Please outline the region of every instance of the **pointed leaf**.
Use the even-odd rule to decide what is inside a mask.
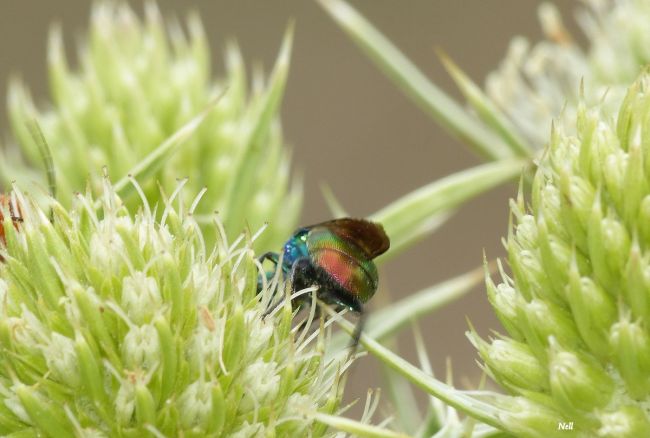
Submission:
[[[382,70],[412,99],[425,111],[441,125],[489,159],[499,159],[514,156],[508,146],[477,119],[473,117],[456,102],[428,79],[409,59],[357,11],[343,0],[319,0],[320,4]]]
[[[113,185],[115,192],[123,198],[127,198],[134,193],[134,187],[131,181],[133,177],[142,185],[147,179],[152,177],[164,164],[172,155],[176,153],[188,138],[194,133],[210,112],[218,103],[227,91],[227,88],[202,111],[182,126],[162,143],[154,149],[132,168],[130,172]],[[95,209],[99,209],[101,202],[99,199],[95,204]]]
[[[422,187],[406,195],[370,216],[371,220],[382,224],[391,241],[391,248],[384,257],[391,257],[395,248],[400,248],[422,236],[423,232],[413,235],[414,230],[426,230],[425,226],[440,213],[448,212],[464,202],[518,175],[522,170],[525,162],[521,160],[504,160],[499,162],[485,164],[453,174]]]
[[[244,223],[246,210],[238,207],[242,199],[248,199],[250,192],[254,189],[253,185],[256,180],[255,173],[259,171],[259,161],[269,158],[264,149],[264,141],[268,134],[277,115],[284,93],[286,83],[288,77],[293,38],[293,26],[291,23],[285,33],[278,57],[269,81],[269,85],[258,110],[257,119],[246,144],[245,153],[241,158],[240,165],[234,177],[235,179],[228,195],[228,201],[229,207],[224,210],[233,212],[228,220],[228,225],[237,226]]]
[[[319,413],[313,414],[314,419],[329,426],[349,433],[355,436],[373,438],[409,438],[409,436],[379,427],[363,423],[353,420],[347,418]]]
[[[348,214],[343,206],[334,193],[330,186],[326,183],[322,183],[320,188],[323,195],[328,206],[330,211],[335,218],[348,216]]]
[[[422,418],[418,409],[417,401],[411,386],[405,378],[382,363],[381,372],[385,388],[390,398],[392,407],[395,411],[396,422],[402,427],[400,428],[413,435],[422,422]]]
[[[501,137],[510,148],[514,155],[524,157],[530,156],[534,151],[533,147],[522,138],[518,131],[499,109],[494,104],[484,92],[443,52],[439,52],[439,56],[445,67],[462,93],[475,110],[480,118],[497,134]]]

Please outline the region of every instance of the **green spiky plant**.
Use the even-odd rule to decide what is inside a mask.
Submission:
[[[236,219],[227,220],[227,232],[218,232],[221,222],[210,215],[196,213],[204,206],[198,200],[182,210],[174,210],[164,194],[178,187],[168,177],[179,164],[175,151],[195,144],[203,124],[220,106],[209,101],[193,107],[176,125],[165,125],[169,131],[126,165],[76,134],[93,132],[94,116],[118,128],[96,138],[131,146],[133,138],[120,134],[120,105],[114,103],[79,116],[70,94],[49,112],[38,116],[25,94],[17,87],[11,105],[15,130],[29,165],[41,162],[34,141],[24,133],[24,122],[36,116],[57,144],[72,145],[88,155],[90,165],[106,164],[109,173],[135,175],[145,188],[124,175],[113,188],[92,171],[88,195],[53,203],[54,221],[17,188],[13,198],[25,211],[24,225],[14,228],[7,206],[3,211],[7,242],[2,270],[6,288],[2,323],[12,328],[4,331],[5,367],[3,390],[5,431],[36,435],[40,433],[85,434],[203,434],[217,431],[233,435],[326,433],[325,424],[362,436],[400,436],[404,434],[365,424],[376,405],[372,402],[359,423],[339,416],[339,370],[349,363],[340,351],[341,338],[330,341],[321,329],[312,337],[291,333],[291,313],[286,300],[273,324],[281,329],[265,349],[249,356],[247,346],[263,335],[266,322],[259,320],[276,285],[255,297],[256,272],[248,238],[244,247],[227,246],[228,237],[242,230]],[[517,325],[506,326],[521,345],[504,339],[489,344],[471,335],[485,357],[487,370],[515,396],[461,391],[432,378],[422,347],[419,370],[371,339],[388,337],[415,317],[440,307],[469,290],[482,275],[473,272],[422,291],[371,318],[362,344],[399,373],[449,405],[448,409],[436,401],[425,419],[414,419],[412,435],[497,436],[504,430],[531,436],[565,418],[556,414],[567,404],[563,386],[570,383],[560,375],[549,386],[555,396],[540,385],[522,390],[521,386],[559,369],[553,361],[528,354]],[[424,109],[493,162],[426,185],[371,216],[385,225],[394,246],[384,260],[436,229],[462,202],[516,175],[538,146],[449,61],[445,61],[479,116],[472,116],[428,81],[395,47],[342,1],[326,0],[328,9]],[[218,148],[219,140],[208,140],[218,162],[256,153],[265,130],[275,132],[273,118],[286,76],[286,49],[267,94],[247,111],[229,113],[246,127],[249,114],[253,113],[254,137],[232,137],[236,150]],[[609,411],[572,408],[590,428],[585,433],[643,432],[638,408],[640,394],[619,397],[633,385],[622,377],[614,385]],[[54,91],[86,83],[96,87],[92,66],[117,65],[129,77],[132,62],[115,63],[116,46],[106,41],[90,48],[89,71],[63,68],[54,55]],[[243,359],[239,375],[213,359],[191,355],[202,327],[208,329],[207,340],[219,339],[210,328],[217,319],[225,324],[222,344],[207,349],[222,357]],[[630,362],[598,357],[581,368],[595,389]],[[270,217],[285,202],[293,206],[286,184],[279,189],[266,212],[255,201],[231,214],[237,219]],[[156,53],[167,53],[165,30],[158,20],[144,28],[129,10],[126,20],[147,43],[162,44]],[[526,263],[517,280],[489,291],[501,316],[508,315],[507,299],[518,293],[517,283],[530,284]],[[265,183],[254,175],[270,177],[273,172],[253,172],[251,167],[226,181],[246,193],[263,193]],[[186,275],[188,305],[178,321],[178,304],[163,288],[175,274]],[[131,81],[109,79],[105,86],[147,114],[147,102],[128,100]],[[201,271],[218,270],[211,282],[223,287],[214,295],[195,281]],[[565,361],[572,352],[552,336],[548,347]],[[73,256],[89,256],[104,243],[98,259],[82,270]],[[555,139],[584,129],[568,117]],[[234,205],[218,196],[207,203],[206,213],[221,201],[228,207],[220,212],[228,218]],[[180,328],[171,342],[162,342],[165,323]],[[187,371],[172,383],[169,368],[183,363]],[[159,268],[165,254],[188,263]],[[12,155],[2,162],[9,171],[21,163]],[[103,323],[116,330],[111,340],[101,336]],[[154,217],[150,202],[157,202],[167,217]],[[170,40],[182,57],[187,45],[181,40]],[[288,351],[300,353],[281,363],[274,359]],[[100,29],[110,29],[117,14],[110,15]],[[460,420],[452,407],[467,413],[473,420]],[[280,401],[270,409],[264,404],[271,394]],[[70,188],[86,179],[70,174]],[[130,128],[137,132],[148,126],[143,119]],[[282,241],[287,235],[277,231],[268,241]],[[55,154],[55,164],[58,170],[68,164]],[[157,178],[163,183],[163,192],[151,188]],[[103,201],[92,200],[91,192],[103,192]],[[204,242],[212,240],[218,244],[212,253]],[[46,274],[42,279],[28,274],[35,269]],[[260,160],[244,160],[247,166],[261,165]],[[206,64],[200,55],[188,63]],[[289,217],[277,225],[292,228]],[[202,307],[195,303],[219,296]],[[60,349],[46,348],[55,339]],[[182,226],[169,226],[174,216]],[[504,354],[512,361],[496,363]],[[553,251],[562,247],[553,237]],[[65,371],[79,368],[78,377]],[[174,62],[159,65],[174,70]],[[606,375],[598,374],[598,359]],[[83,298],[95,300],[84,308]],[[144,262],[146,275],[137,273]],[[152,248],[164,250],[157,258]]]
[[[287,32],[272,74],[267,79],[260,70],[254,71],[250,91],[245,65],[237,46],[232,42],[225,49],[225,71],[222,77],[213,77],[209,44],[199,17],[194,14],[188,17],[185,30],[177,23],[165,24],[155,3],[145,2],[144,20],[121,2],[100,2],[93,8],[89,31],[78,53],[79,67],[70,66],[65,54],[61,29],[54,27],[49,38],[48,65],[51,105],[34,104],[26,86],[16,79],[9,86],[8,98],[11,126],[21,152],[8,148],[0,158],[0,174],[5,187],[13,180],[26,187],[34,181],[43,181],[39,148],[26,127],[30,120],[37,119],[51,148],[57,175],[58,197],[64,205],[69,205],[74,192],[84,190],[88,183],[96,192],[102,185],[102,168],[106,166],[114,182],[136,172],[152,205],[161,200],[159,185],[170,194],[179,179],[187,178],[187,190],[196,194],[203,187],[209,187],[195,212],[208,240],[212,239],[211,214],[219,210],[229,236],[233,238],[247,225],[254,231],[267,221],[270,227],[257,244],[259,248],[269,249],[278,246],[295,227],[302,199],[301,184],[290,179],[289,150],[284,144],[278,113],[288,73],[292,39],[291,27]],[[134,207],[139,203],[132,190],[124,199]],[[200,112],[205,112],[200,122],[183,130]]]
[[[229,78],[215,81],[209,76],[206,41],[196,16],[189,21],[189,39],[175,26],[169,33],[152,2],[143,22],[126,5],[103,3],[96,5],[80,70],[65,65],[58,32],[51,37],[50,66],[54,104],[45,112],[37,111],[23,87],[14,83],[10,89],[9,107],[22,155],[15,149],[4,149],[3,169],[18,181],[1,200],[2,234],[0,273],[0,433],[4,436],[252,436],[259,434],[332,436],[325,426],[315,422],[315,414],[336,414],[340,408],[342,377],[349,359],[322,361],[327,330],[303,331],[294,322],[289,300],[264,317],[271,302],[284,294],[277,278],[257,294],[258,264],[251,246],[263,240],[261,247],[279,244],[294,226],[300,197],[299,185],[289,185],[288,162],[276,114],[286,80],[291,34],[287,35],[268,88],[256,73],[253,96],[247,98],[244,68],[237,49],[228,48]],[[42,199],[43,188],[30,186],[29,179],[46,180],[41,165],[46,140],[51,146],[59,199]],[[270,232],[241,234],[246,222],[251,227],[271,218]],[[34,118],[43,129],[45,138],[33,134]],[[220,189],[208,194],[200,185],[209,183]],[[283,220],[272,220],[279,211]]]
[[[287,308],[259,322],[277,283],[256,298],[250,246],[227,245],[247,221],[251,228],[264,219],[272,225],[255,239],[261,248],[279,244],[293,227],[299,190],[288,185],[288,155],[283,148],[276,113],[286,80],[290,34],[286,39],[267,90],[256,75],[254,97],[246,100],[244,70],[236,49],[228,49],[229,78],[213,82],[209,74],[206,42],[197,18],[189,20],[190,37],[173,27],[170,38],[155,6],[149,4],[144,22],[122,4],[99,3],[94,11],[86,47],[80,54],[81,68],[67,66],[58,29],[50,37],[50,78],[53,103],[45,112],[33,103],[24,85],[14,81],[9,92],[9,112],[20,150],[5,148],[1,162],[5,183],[17,179],[11,207],[2,206],[7,242],[0,271],[5,286],[1,321],[4,326],[1,427],[4,434],[40,435],[140,435],[215,434],[246,436],[263,433],[297,434],[307,430],[313,437],[327,433],[327,421],[346,421],[340,417],[341,375],[349,362],[319,329],[311,337],[291,329],[291,313]],[[514,159],[472,169],[423,187],[379,211],[373,218],[385,224],[394,246],[388,258],[436,228],[455,206],[515,175],[522,163]],[[403,325],[410,308],[432,309],[467,292],[481,277],[473,273],[414,296],[386,327]],[[28,131],[36,118],[52,151],[59,199],[36,205],[33,197],[43,198],[42,140]],[[272,331],[276,334],[262,349],[242,352]],[[208,357],[197,353],[197,343],[211,339],[221,344],[207,346]],[[372,402],[361,419],[364,424],[377,406]],[[112,187],[99,171],[104,167],[115,183]],[[232,202],[235,190],[240,200],[250,193],[250,202]],[[271,159],[255,158],[261,149],[269,152]],[[12,211],[21,211],[21,222],[15,225]],[[178,198],[181,206],[173,210],[169,198]],[[197,198],[190,204],[183,203],[183,195]],[[180,171],[190,179],[176,183]],[[20,186],[28,187],[32,195],[23,195]],[[182,226],[168,227],[174,217]],[[219,217],[200,212],[211,212],[220,209]],[[189,302],[178,301],[180,291]]]
[[[10,88],[9,108],[19,150],[6,148],[0,161],[6,181],[16,178],[10,203],[1,205],[7,246],[1,252],[3,356],[0,426],[3,434],[42,435],[216,435],[251,436],[259,433],[329,435],[325,419],[340,421],[341,375],[349,363],[322,328],[312,333],[296,329],[288,303],[262,320],[271,299],[285,293],[277,279],[256,296],[257,268],[250,245],[266,247],[284,240],[293,225],[299,190],[288,184],[288,163],[275,116],[287,74],[290,32],[286,38],[267,90],[256,74],[254,96],[246,100],[244,69],[235,48],[228,51],[230,69],[226,87],[209,77],[206,43],[197,18],[189,20],[190,37],[174,26],[169,35],[154,5],[148,4],[143,22],[124,4],[97,4],[79,69],[66,65],[57,29],[50,40],[50,73],[53,102],[44,112],[31,100],[25,86],[15,81]],[[521,162],[512,160],[479,167],[433,183],[393,203],[373,216],[390,230],[394,254],[436,228],[456,205],[515,175]],[[478,273],[472,273],[416,296],[402,308],[431,309],[464,293],[480,280]],[[59,199],[44,199],[43,139],[28,129],[36,118],[52,151]],[[270,229],[252,237],[248,232],[229,245],[247,222],[251,228],[262,220],[270,220]],[[377,405],[372,402],[361,419],[366,423]],[[218,208],[220,217],[202,213]],[[191,178],[176,182],[180,171]],[[265,160],[257,157],[261,150],[269,152]],[[117,182],[110,185],[104,172]]]
[[[325,329],[310,336],[292,329],[293,313],[288,303],[262,319],[273,293],[270,289],[257,296],[257,265],[251,245],[256,236],[231,242],[216,217],[217,245],[209,248],[192,214],[197,204],[186,205],[178,199],[178,190],[171,199],[163,198],[162,220],[157,218],[136,181],[131,180],[142,204],[132,214],[106,179],[99,198],[78,193],[69,209],[54,201],[51,216],[15,186],[11,201],[20,208],[21,222],[15,227],[7,206],[3,206],[5,245],[1,251],[4,261],[0,267],[0,433],[5,436],[253,436],[273,433],[279,436],[301,435],[308,429],[313,436],[325,436],[325,428],[314,423],[315,413],[336,414],[341,396],[340,376],[346,360],[322,362]]]
[[[421,370],[367,336],[361,341],[391,369],[450,406],[445,412],[436,401],[419,428],[404,429],[416,436],[498,436],[507,432],[519,436],[647,436],[650,420],[646,388],[647,343],[645,265],[645,206],[648,193],[645,130],[647,123],[647,73],[631,85],[650,58],[645,42],[650,38],[647,1],[593,1],[580,11],[580,22],[591,44],[583,51],[564,27],[553,5],[545,4],[539,10],[548,39],[530,50],[522,38],[515,38],[507,59],[489,79],[486,93],[477,86],[444,54],[441,58],[466,97],[478,120],[465,113],[418,70],[393,44],[343,0],[321,0],[323,6],[392,80],[441,124],[489,159],[500,159],[505,156],[534,154],[548,144],[534,177],[529,209],[523,202],[524,184],[512,209],[515,224],[507,240],[512,277],[501,267],[503,283],[498,286],[488,279],[488,296],[509,335],[485,342],[472,330],[469,336],[483,358],[486,372],[511,395],[485,391],[460,391],[433,378],[421,346]],[[417,308],[399,305],[396,320],[404,321],[420,314]],[[397,324],[367,332],[380,339],[392,333]],[[397,407],[410,397],[408,391],[398,393]],[[549,142],[547,133],[554,118],[557,126]],[[470,417],[459,422],[454,407]],[[417,418],[399,410],[398,416]],[[478,135],[486,128],[493,136]],[[391,321],[389,311],[380,315]]]
[[[293,230],[299,188],[287,185],[288,161],[276,159],[288,156],[282,145],[276,113],[287,76],[291,32],[287,35],[268,88],[263,90],[259,74],[255,76],[255,93],[246,106],[244,67],[237,51],[232,45],[227,51],[228,79],[211,80],[207,65],[208,49],[199,20],[193,15],[188,22],[189,38],[178,27],[172,27],[169,37],[156,7],[151,2],[146,9],[146,19],[142,22],[132,10],[119,4],[99,3],[92,17],[87,46],[80,54],[82,65],[78,69],[68,66],[62,52],[60,30],[54,30],[50,39],[49,70],[54,100],[45,111],[39,111],[21,82],[13,81],[9,91],[9,110],[19,149],[6,148],[0,164],[5,182],[15,180],[29,188],[35,179],[42,188],[44,179],[39,146],[26,127],[34,116],[41,125],[54,157],[60,202],[66,205],[72,192],[84,189],[88,176],[91,189],[101,187],[101,170],[105,165],[117,190],[128,204],[140,205],[128,177],[129,172],[141,182],[148,200],[153,204],[160,199],[160,191],[154,187],[157,181],[168,194],[175,188],[177,177],[190,175],[186,183],[189,193],[197,193],[207,178],[225,178],[229,190],[212,190],[213,185],[221,186],[220,181],[209,180],[207,189],[198,205],[195,218],[208,236],[214,236],[210,213],[217,207],[229,237],[236,235],[247,225],[253,231],[263,221],[269,221],[269,228],[257,239],[256,248],[277,248]],[[406,195],[371,215],[371,219],[383,224],[391,238],[391,251],[381,258],[384,262],[437,229],[464,202],[516,176],[524,162],[508,154],[504,159],[453,174]],[[469,290],[478,277],[474,272],[417,295],[424,301],[405,303],[424,312]],[[162,107],[177,110],[186,99],[181,83],[192,83],[191,94],[200,102],[182,110],[187,119],[178,115],[171,122],[157,114],[160,108],[145,101],[145,96],[132,93],[133,85],[128,76],[148,85],[141,91],[150,93],[153,101],[164,99],[171,101]],[[121,133],[120,122],[141,105],[149,123],[158,124],[167,134],[153,143],[138,137],[146,131],[139,122],[130,126],[131,136]],[[269,160],[248,159],[259,152],[259,145],[251,143],[251,130],[270,131],[264,149],[272,156]],[[86,158],[78,167],[56,156],[73,156],[76,149]],[[160,96],[156,94],[172,76],[178,85]],[[105,64],[111,70],[120,70],[122,75],[98,74]],[[135,140],[146,142],[146,151],[130,148]],[[345,215],[344,209],[335,207],[336,201],[330,199],[335,215]],[[248,188],[241,193],[233,184],[233,178]],[[251,202],[237,202],[248,193],[255,194]],[[250,171],[228,166],[234,162],[250,167]],[[211,166],[218,166],[223,172],[201,172]],[[143,73],[153,65],[155,75],[146,78]],[[101,105],[88,100],[85,95],[103,99]],[[444,292],[440,298],[429,299],[438,288]],[[116,141],[123,154],[111,152]],[[97,129],[114,123],[115,129]],[[120,162],[125,155],[131,166]],[[403,316],[395,323],[400,326],[405,321]],[[144,60],[133,62],[143,52]],[[268,196],[268,187],[273,187],[273,196]],[[77,85],[89,93],[78,93]],[[150,87],[148,82],[155,82],[160,87]],[[231,217],[246,218],[236,222]],[[138,68],[132,75],[129,68]],[[35,195],[44,191],[36,188]]]
[[[509,431],[528,436],[567,436],[562,425],[573,424],[569,435],[634,437],[650,435],[650,420],[647,409],[650,398],[648,380],[650,352],[648,338],[648,294],[650,287],[647,276],[650,211],[648,124],[650,113],[650,75],[644,73],[629,89],[615,119],[599,107],[579,106],[576,123],[567,131],[562,123],[556,126],[545,154],[540,161],[527,206],[522,193],[512,205],[513,221],[507,240],[511,277],[502,272],[502,282],[498,287],[488,280],[488,295],[509,336],[484,342],[474,332],[470,336],[481,354],[490,375],[515,397],[505,403],[507,411],[519,403],[527,405],[521,418],[508,418],[505,425]]]

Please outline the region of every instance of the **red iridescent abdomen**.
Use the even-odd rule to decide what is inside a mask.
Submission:
[[[309,254],[314,265],[323,269],[345,290],[356,297],[360,302],[365,303],[373,296],[377,288],[378,278],[376,266],[356,245],[338,237],[327,229],[328,228],[315,228],[310,231],[308,240]]]

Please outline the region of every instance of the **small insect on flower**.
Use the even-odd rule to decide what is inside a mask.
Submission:
[[[0,241],[2,245],[6,245],[5,229],[4,225],[4,221],[5,217],[3,212],[8,212],[11,220],[15,228],[18,229],[19,223],[23,221],[22,214],[21,210],[19,205],[12,202],[12,197],[8,194],[0,194]],[[2,259],[0,256],[0,262]]]
[[[360,335],[364,310],[363,306],[376,292],[378,284],[377,268],[372,260],[389,249],[390,241],[381,224],[376,223],[363,219],[341,218],[297,229],[283,247],[281,268],[284,280],[289,279],[293,293],[312,286],[317,286],[316,298],[338,310],[349,309],[361,316],[353,341],[355,346]],[[292,307],[296,309],[311,305],[312,299],[311,294],[303,294],[292,299]],[[277,266],[280,262],[279,253],[267,252],[258,259],[262,263],[267,259]],[[258,293],[262,288],[262,276],[258,280]],[[273,272],[266,272],[267,279],[273,276]],[[319,308],[315,313],[320,314]]]
[[[46,173],[49,189],[49,194],[53,199],[56,195],[56,182],[54,166],[51,152],[47,143],[38,124],[35,120],[31,120],[27,125],[30,133],[38,147]],[[6,232],[4,224],[5,217],[5,213],[8,213],[14,227],[19,230],[19,223],[23,222],[23,215],[20,205],[13,195],[6,193],[0,193],[0,242],[3,246],[6,245]],[[5,261],[0,255],[0,262]]]

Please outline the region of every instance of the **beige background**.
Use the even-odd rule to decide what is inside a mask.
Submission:
[[[277,53],[285,26],[292,17],[297,22],[290,77],[282,112],[286,138],[294,150],[294,167],[304,174],[307,194],[303,216],[305,225],[331,217],[319,190],[319,183],[326,180],[352,215],[365,216],[425,183],[480,162],[472,153],[445,133],[386,79],[313,0],[277,1],[264,0],[160,2],[165,13],[199,9],[212,44],[215,72],[222,71],[222,43],[227,36],[237,38],[247,61],[260,60],[268,72]],[[480,84],[504,55],[511,35],[524,34],[536,42],[541,36],[536,14],[537,1],[503,0],[434,0],[424,1],[368,0],[352,2],[436,82],[456,96],[456,90],[435,56],[434,47],[442,48]],[[505,254],[499,241],[507,229],[507,200],[514,193],[512,185],[493,192],[468,204],[442,230],[387,265],[380,281],[398,298],[480,265],[484,248],[490,258]],[[6,81],[10,73],[22,75],[37,96],[46,97],[45,48],[48,25],[56,20],[61,21],[70,47],[86,25],[90,3],[78,1],[14,2],[3,0],[0,7],[0,101],[5,102]],[[421,327],[435,370],[442,376],[446,357],[452,357],[456,382],[462,385],[465,376],[475,381],[479,372],[473,348],[465,337],[466,315],[484,336],[498,326],[481,288],[468,297],[421,321]],[[374,359],[365,357],[356,365],[347,398],[365,397],[365,388],[381,385]],[[408,330],[401,349],[410,360],[415,360]],[[7,137],[5,105],[0,105],[0,132]],[[578,2],[562,2],[563,15],[568,18]],[[380,291],[374,302],[385,299],[386,291]]]

